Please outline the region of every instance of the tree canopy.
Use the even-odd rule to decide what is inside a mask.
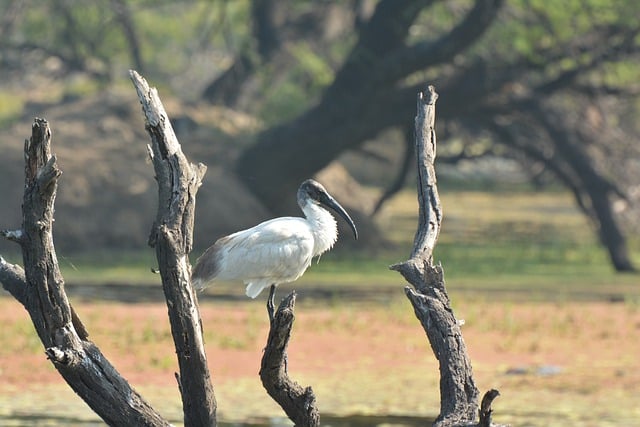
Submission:
[[[578,207],[588,216],[617,270],[632,270],[625,233],[633,227],[638,205],[638,111],[639,3],[610,0],[574,0],[554,3],[541,0],[379,0],[353,0],[341,2],[213,1],[152,2],[147,0],[114,0],[97,4],[71,0],[59,0],[32,8],[29,1],[9,1],[0,6],[0,61],[7,72],[26,69],[49,58],[56,61],[52,70],[62,79],[70,73],[85,73],[101,86],[125,78],[124,69],[135,67],[187,99],[222,104],[261,118],[265,124],[250,147],[242,152],[234,168],[241,180],[272,211],[280,211],[301,180],[313,175],[347,151],[356,151],[388,129],[397,129],[410,136],[413,96],[428,84],[434,84],[441,96],[439,106],[440,126],[444,129],[440,160],[454,162],[488,156],[516,160],[536,185],[559,183],[573,192]],[[394,188],[401,188],[407,170],[400,170]],[[399,140],[399,150],[411,146]]]

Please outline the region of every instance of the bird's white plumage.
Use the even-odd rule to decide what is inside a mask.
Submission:
[[[285,283],[293,281],[300,277],[310,264],[313,256],[314,238],[309,226],[303,218],[285,217],[264,222],[252,228],[235,233],[227,237],[220,253],[221,268],[216,277],[221,280],[242,280],[247,286],[247,295],[254,298],[261,292],[263,288],[273,283]]]
[[[294,217],[282,217],[263,222],[251,228],[234,233],[220,239],[204,253],[197,263],[194,271],[193,282],[196,287],[203,288],[215,280],[239,280],[245,282],[247,297],[256,298],[266,286],[294,281],[300,277],[310,265],[313,258],[320,255],[331,248],[337,240],[338,232],[335,218],[316,201],[309,198],[304,198],[299,202],[306,218]]]
[[[331,248],[337,239],[337,228],[335,220],[330,213],[309,201],[302,210],[307,218],[293,217],[282,217],[263,222],[251,228],[234,233],[219,240],[215,245],[220,245],[218,256],[220,268],[215,277],[216,280],[242,280],[247,286],[246,295],[254,299],[266,287],[272,284],[288,283],[296,280],[304,273],[311,263],[313,257],[317,256]]]

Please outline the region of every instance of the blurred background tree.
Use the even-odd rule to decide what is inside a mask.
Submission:
[[[271,213],[289,212],[297,185],[338,159],[351,165],[366,161],[367,167],[349,172],[363,184],[387,187],[376,208],[362,213],[372,214],[406,183],[413,148],[410,144],[416,93],[428,83],[435,85],[439,93],[440,165],[490,161],[517,164],[535,187],[563,186],[572,192],[577,206],[587,216],[617,271],[634,270],[628,247],[628,233],[637,230],[640,175],[638,137],[640,26],[640,3],[617,0],[574,0],[556,3],[540,0],[349,0],[332,2],[256,0],[218,1],[182,1],[116,0],[94,3],[71,0],[40,2],[15,0],[0,4],[0,125],[8,127],[36,111],[87,96],[102,96],[123,83],[128,68],[136,68],[177,99],[176,127],[184,144],[190,128],[206,129],[210,140],[194,138],[194,149],[206,163],[220,163],[226,172],[232,171]],[[225,132],[197,114],[222,106],[247,115],[256,125],[240,133]],[[390,156],[396,156],[397,172],[367,179],[362,170],[390,170]],[[104,238],[104,245],[121,245],[125,237]]]

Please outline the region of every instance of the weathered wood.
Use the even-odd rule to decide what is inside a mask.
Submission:
[[[500,394],[498,390],[494,389],[488,390],[483,397],[479,410],[479,418],[478,427],[492,427],[492,411],[491,406],[493,402]]]
[[[4,236],[19,243],[22,249],[25,270],[0,258],[0,282],[29,312],[37,333],[44,345],[46,355],[74,391],[109,425],[156,426],[165,426],[169,425],[128,383],[113,367],[95,344],[88,340],[88,334],[70,305],[64,289],[64,281],[58,266],[52,235],[54,204],[57,188],[57,179],[62,174],[57,165],[55,156],[51,154],[51,132],[47,120],[37,118],[33,125],[31,138],[25,142],[25,187],[23,203],[23,221],[21,230],[0,233]]]
[[[195,165],[189,162],[183,153],[158,94],[137,72],[130,70],[130,76],[135,87],[146,119],[145,127],[151,138],[149,150],[158,183],[158,209],[148,243],[155,249],[168,309],[171,328],[179,364],[180,374],[176,375],[182,397],[185,426],[215,426],[217,405],[205,354],[201,320],[195,291],[190,282],[190,267],[188,256],[192,248],[195,202],[195,197],[207,167],[202,164]]]
[[[14,298],[24,306],[26,306],[26,280],[24,271],[22,267],[16,264],[10,264],[0,255],[0,281],[2,284],[4,289],[8,291]],[[4,231],[0,233],[0,234],[4,236]]]
[[[479,393],[473,378],[471,365],[459,325],[454,315],[445,286],[442,266],[433,264],[433,251],[440,231],[443,213],[439,198],[434,164],[436,156],[435,107],[438,96],[433,87],[429,86],[427,91],[418,95],[415,125],[415,138],[418,173],[418,191],[419,213],[418,226],[410,259],[390,267],[402,274],[413,287],[407,286],[405,292],[413,307],[416,315],[423,327],[440,368],[440,396],[441,400],[440,413],[434,425],[439,426],[467,426],[474,423],[478,412],[478,399]]]
[[[288,296],[283,299],[275,313],[272,320],[268,337],[261,364],[260,375],[263,385],[268,393],[283,409],[289,418],[294,422],[296,427],[316,427],[320,425],[320,416],[317,408],[315,395],[311,387],[304,388],[289,378],[287,370],[287,349],[291,334],[291,330],[295,319],[294,312],[296,294],[293,290]]]

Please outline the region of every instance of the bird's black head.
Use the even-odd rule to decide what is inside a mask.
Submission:
[[[306,179],[300,186],[297,193],[297,199],[298,203],[301,208],[306,204],[309,199],[332,209],[342,217],[348,223],[354,234],[355,239],[358,240],[358,234],[354,222],[345,210],[327,191],[320,183],[312,179]]]

